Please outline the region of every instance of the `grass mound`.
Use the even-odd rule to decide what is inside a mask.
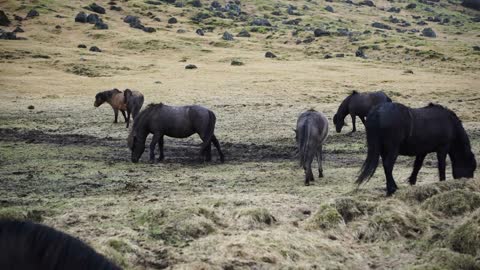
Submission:
[[[152,238],[159,239],[170,245],[180,245],[210,234],[216,230],[216,226],[220,224],[220,220],[214,212],[204,208],[188,208],[190,209],[173,210],[167,211],[163,209],[152,209],[140,216],[139,220],[140,224],[147,225],[149,234]]]
[[[365,202],[361,202],[355,199],[348,197],[341,198],[335,199],[334,206],[345,222],[346,223],[353,221],[357,217],[364,215],[371,211],[374,205]]]
[[[434,217],[415,209],[409,207],[400,201],[396,200],[388,200],[383,204],[375,209],[373,214],[366,223],[360,224],[356,231],[356,238],[361,241],[367,242],[386,241],[402,238],[413,239],[418,238],[429,230],[430,226],[434,223]]]
[[[475,260],[475,258],[469,255],[462,254],[443,248],[434,249],[425,256],[424,263],[414,267],[410,269],[415,270],[453,270],[462,269],[465,270],[471,270],[480,269],[480,263]]]
[[[4,209],[0,209],[0,219],[13,220],[27,220],[27,215],[22,211],[18,209],[10,208],[2,208]]]
[[[480,210],[475,211],[471,217],[467,219],[464,223],[455,228],[451,233],[448,240],[448,244],[451,249],[458,252],[471,255],[476,256],[480,255]]]
[[[465,190],[453,190],[447,192],[436,195],[430,198],[423,203],[422,207],[431,211],[435,213],[441,213],[447,216],[455,216],[470,212],[480,207],[480,195],[477,193]]]
[[[337,210],[334,205],[329,204],[325,204],[320,206],[316,213],[309,219],[307,221],[306,227],[309,229],[332,229],[337,228],[344,225],[345,222],[341,214]]]
[[[435,195],[440,194],[441,190],[439,186],[434,184],[433,184],[428,185],[412,186],[411,187],[404,189],[400,190],[398,194],[399,198],[405,201],[412,202],[422,202],[430,198]]]
[[[247,209],[242,209],[237,212],[234,217],[237,223],[241,228],[248,229],[257,229],[272,225],[278,221],[267,209],[263,208],[245,208]]]

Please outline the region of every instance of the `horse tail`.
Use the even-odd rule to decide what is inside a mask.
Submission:
[[[303,167],[307,159],[308,151],[308,146],[310,138],[309,126],[305,123],[300,130],[299,139],[299,146],[300,166]]]
[[[201,152],[204,153],[210,145],[211,144],[211,140],[214,134],[214,130],[216,121],[216,117],[214,113],[208,109],[209,119],[207,126],[207,131],[206,138],[201,148]]]
[[[360,173],[356,181],[357,184],[359,185],[368,180],[373,176],[379,163],[380,151],[380,135],[379,137],[380,130],[379,126],[380,122],[379,113],[378,109],[370,112],[367,118],[366,126],[367,140],[368,152],[367,157],[360,171]]]

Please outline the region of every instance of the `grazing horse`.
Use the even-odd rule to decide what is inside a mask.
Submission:
[[[393,194],[398,189],[391,173],[398,155],[415,156],[414,168],[408,182],[413,186],[416,182],[418,173],[427,154],[433,152],[437,154],[440,181],[445,181],[446,156],[449,155],[452,165],[453,178],[473,178],[476,167],[475,157],[471,150],[470,141],[461,122],[454,112],[440,105],[430,104],[424,108],[413,109],[397,103],[385,103],[376,107],[368,114],[366,123],[368,154],[356,182],[360,184],[372,177],[379,163],[379,156],[381,156],[386,177],[387,195]]]
[[[154,134],[150,147],[150,162],[154,163],[155,153],[154,155],[155,146],[158,142],[160,154],[158,161],[164,160],[163,143],[163,135],[176,138],[185,138],[197,133],[203,141],[201,148],[201,154],[206,154],[206,161],[211,161],[211,143],[217,148],[222,164],[224,161],[224,156],[220,148],[219,142],[214,134],[214,130],[216,121],[215,113],[204,107],[196,105],[186,106],[170,106],[161,104],[151,104],[136,117],[131,131],[127,140],[129,148],[132,150],[131,159],[135,164],[139,160],[145,149],[145,142],[147,137],[150,133]]]
[[[142,107],[144,102],[144,98],[143,94],[138,91],[127,89],[125,90],[124,91],[124,101],[126,105],[127,113],[127,122],[126,127],[128,128],[129,126],[130,120],[130,116],[132,113],[132,119],[134,120],[140,111]]]
[[[328,119],[321,113],[311,109],[301,114],[298,119],[295,131],[296,135],[296,140],[300,157],[300,165],[305,169],[305,184],[306,186],[310,185],[310,181],[314,181],[314,177],[312,172],[311,165],[315,155],[318,163],[319,177],[323,177],[322,156],[322,145],[328,135]]]
[[[370,92],[360,93],[354,90],[348,97],[343,100],[338,109],[336,114],[334,115],[333,122],[335,125],[337,133],[340,133],[342,128],[345,124],[344,119],[348,114],[350,114],[352,121],[353,128],[352,133],[356,131],[356,117],[357,115],[365,126],[365,118],[368,114],[371,109],[377,105],[383,103],[392,101],[385,93],[381,91],[375,92]]]
[[[120,270],[121,268],[117,266],[78,239],[49,227],[39,224],[24,221],[0,220],[0,269],[5,270],[61,270],[65,269],[74,270],[92,269],[107,270]]]
[[[120,90],[116,89],[100,92],[96,94],[95,99],[94,105],[95,107],[99,107],[101,105],[106,102],[110,104],[113,109],[115,117],[114,122],[112,123],[117,123],[118,115],[118,111],[120,110],[121,111],[123,116],[124,116],[125,122],[127,122],[127,118],[125,112],[127,110],[127,106],[124,100],[124,96],[122,92]]]

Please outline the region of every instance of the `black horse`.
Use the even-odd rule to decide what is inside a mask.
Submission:
[[[377,105],[383,103],[392,101],[385,93],[381,91],[375,92],[370,92],[360,93],[354,90],[348,97],[343,100],[338,109],[336,114],[334,115],[333,122],[336,128],[337,133],[340,133],[342,128],[345,124],[344,119],[348,114],[350,114],[352,121],[353,128],[352,133],[356,131],[356,117],[357,115],[365,126],[365,118],[368,114],[371,109]]]
[[[122,269],[114,264],[81,241],[69,235],[46,226],[29,222],[19,221],[0,220],[0,269],[5,270],[61,270],[65,269],[74,270],[92,269],[107,270],[119,270]]]
[[[452,165],[453,178],[473,178],[476,167],[475,157],[471,150],[470,142],[461,122],[454,112],[440,105],[430,104],[424,108],[413,109],[397,103],[385,103],[376,107],[368,114],[366,124],[368,154],[356,182],[360,184],[372,177],[379,163],[379,156],[381,156],[386,177],[387,195],[391,195],[396,191],[397,187],[392,175],[393,168],[398,155],[415,156],[414,168],[408,182],[413,186],[416,182],[418,173],[427,154],[433,152],[437,154],[440,181],[445,181],[446,156],[449,155]]]
[[[201,148],[201,155],[206,154],[206,161],[211,161],[211,143],[217,148],[221,162],[224,162],[224,156],[220,148],[219,142],[214,134],[214,130],[216,121],[216,117],[214,113],[208,109],[198,105],[186,106],[170,106],[161,104],[151,104],[137,116],[134,122],[133,127],[128,138],[128,145],[132,152],[131,159],[134,163],[138,162],[145,149],[145,142],[147,137],[150,133],[154,134],[150,147],[150,162],[154,162],[155,158],[154,149],[158,142],[160,154],[158,161],[164,160],[163,143],[163,135],[176,138],[185,138],[197,133],[203,141]]]

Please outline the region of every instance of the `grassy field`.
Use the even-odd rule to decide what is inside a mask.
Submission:
[[[350,125],[340,134],[335,133],[331,120],[340,102],[353,90],[365,91],[384,90],[393,100],[414,107],[420,107],[432,102],[443,104],[457,113],[469,135],[475,155],[480,157],[480,54],[471,47],[480,44],[480,25],[470,20],[480,12],[465,9],[456,1],[427,4],[414,1],[375,1],[376,7],[349,5],[341,1],[243,1],[240,5],[248,20],[217,18],[208,8],[211,1],[202,1],[203,7],[198,9],[188,3],[180,9],[171,4],[151,5],[139,0],[116,1],[123,11],[110,11],[100,16],[109,26],[109,30],[95,30],[91,24],[74,23],[74,16],[90,1],[62,1],[56,0],[12,1],[0,0],[0,5],[12,21],[12,25],[1,29],[12,31],[16,23],[12,14],[24,16],[34,7],[41,14],[20,24],[26,32],[16,34],[28,40],[0,40],[0,216],[42,222],[80,238],[126,269],[480,269],[480,177],[470,180],[453,180],[448,164],[447,181],[439,183],[434,155],[428,155],[415,188],[405,182],[411,171],[414,159],[400,157],[393,172],[400,189],[393,197],[385,198],[385,180],[381,169],[367,184],[357,188],[353,182],[366,156],[364,127],[357,124],[358,132],[349,136]],[[199,156],[200,138],[177,139],[165,138],[165,162],[149,165],[147,151],[138,164],[131,163],[126,141],[128,131],[123,123],[113,124],[113,112],[107,105],[93,108],[95,93],[114,88],[143,91],[147,103],[158,102],[174,105],[199,104],[212,109],[217,117],[216,134],[226,155],[226,163],[220,164],[215,149],[212,163],[203,163]],[[294,126],[300,113],[311,108],[324,112],[330,120],[330,133],[325,146],[324,178],[307,187],[303,185],[303,172],[295,155]],[[388,23],[390,15],[413,23],[408,29],[424,29],[414,22],[439,14],[451,22],[442,25],[428,22],[438,35],[434,39],[393,30],[378,31],[370,26],[373,21]],[[312,43],[295,43],[312,36],[317,26],[332,32],[346,27],[353,33],[348,37],[334,35],[316,38]],[[156,29],[155,34],[128,27],[121,19],[127,15],[139,15],[143,23]],[[220,38],[225,30],[235,34],[244,28],[251,31],[252,37],[225,41]],[[253,27],[249,23],[253,17],[268,18],[274,27]],[[190,19],[200,11],[212,16],[198,24]],[[77,48],[78,44],[100,47],[100,54]],[[297,6],[302,16],[287,15],[288,4]],[[199,37],[194,31],[200,27],[212,27],[213,31]],[[299,26],[282,24],[282,20],[302,18]],[[363,45],[367,59],[355,57],[355,51]],[[343,58],[324,59],[325,54],[345,53]],[[402,7],[400,14],[385,12],[391,6]],[[180,23],[170,25],[166,20],[174,15]],[[418,4],[416,10],[403,9],[410,2]],[[273,59],[263,57],[268,50],[279,56]],[[232,59],[244,62],[243,66],[231,66]],[[326,4],[334,7],[335,13],[324,11]],[[186,64],[195,64],[199,69],[186,70]],[[160,18],[160,22],[150,19],[148,12]],[[271,15],[276,10],[282,11],[280,16]],[[107,8],[107,1],[97,1]],[[423,18],[414,21],[412,15]]]

